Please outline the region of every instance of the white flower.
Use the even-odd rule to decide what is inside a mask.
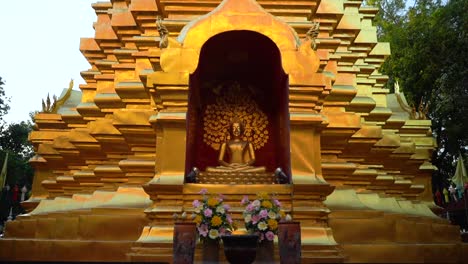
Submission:
[[[221,214],[225,214],[225,208],[223,206],[219,206],[216,208],[216,212]]]
[[[287,214],[285,218],[286,221],[292,221],[292,219],[291,215]]]
[[[253,206],[255,207],[259,207],[261,203],[260,202],[259,200],[254,200],[252,203]]]
[[[277,215],[274,211],[269,211],[268,213],[268,217],[271,219],[276,219]]]
[[[244,218],[245,223],[249,223],[252,219],[252,218],[251,214],[247,214]]]
[[[209,232],[209,236],[211,239],[215,239],[218,238],[219,234],[218,230],[216,229],[211,229]]]
[[[257,226],[258,226],[259,229],[263,231],[267,229],[268,227],[268,226],[265,222],[261,221],[262,222],[259,222]]]
[[[203,208],[202,204],[201,206],[196,207],[194,211],[195,211],[195,213],[199,214]]]

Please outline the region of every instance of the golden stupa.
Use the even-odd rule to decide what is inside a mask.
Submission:
[[[275,193],[293,218],[301,222],[302,262],[357,262],[361,263],[418,262],[454,263],[462,261],[467,248],[461,241],[459,229],[436,215],[437,209],[432,200],[431,173],[435,168],[429,161],[435,147],[430,120],[426,120],[423,112],[411,109],[398,89],[391,95],[384,85],[388,77],[379,73],[379,68],[390,53],[390,44],[378,42],[372,21],[378,9],[364,6],[361,0],[306,0],[302,1],[230,0],[112,0],[91,5],[96,10],[95,38],[82,38],[80,49],[92,67],[81,73],[87,84],[80,85],[81,92],[69,90],[52,106],[35,116],[37,129],[29,135],[37,153],[31,161],[35,168],[33,195],[24,205],[29,212],[7,223],[4,239],[0,239],[0,260],[75,261],[172,261],[173,214],[193,210],[191,204],[203,187],[212,193],[223,193],[233,208],[236,218],[240,220],[241,208],[235,209],[243,195],[253,195],[261,191]],[[255,153],[255,163],[250,165],[264,169],[227,172],[218,169],[218,154],[228,137],[229,122],[234,117],[242,119],[245,124],[243,139]],[[287,176],[286,183],[277,183],[272,173],[279,166]],[[201,171],[198,181],[189,182],[187,176],[195,166]]]

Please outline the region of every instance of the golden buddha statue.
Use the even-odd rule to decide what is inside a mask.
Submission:
[[[253,146],[250,142],[242,140],[242,136],[244,131],[244,126],[242,122],[238,120],[234,120],[231,124],[231,139],[221,145],[221,148],[219,153],[218,160],[220,166],[214,167],[207,167],[207,172],[265,172],[265,166],[258,167],[252,166],[255,162],[255,154]],[[224,161],[226,157],[229,161]]]

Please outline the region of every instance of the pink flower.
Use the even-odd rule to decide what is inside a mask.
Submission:
[[[266,231],[265,237],[268,239],[266,240],[273,241],[275,236],[273,232],[269,231],[267,233]]]
[[[278,207],[281,207],[281,202],[280,204],[279,200],[275,199],[273,200],[274,204]]]
[[[263,233],[260,233],[259,237],[260,239],[258,240],[263,241],[264,239],[265,238]]]
[[[196,207],[195,208],[200,206],[201,205],[200,201],[196,200],[194,200],[192,204],[194,206],[192,207]]]
[[[248,205],[247,205],[246,209],[249,213],[250,212],[254,211],[255,207],[251,204],[250,204]]]
[[[258,223],[261,219],[262,218],[258,215],[253,215],[252,218],[252,223],[254,224]]]
[[[219,194],[219,201],[222,202],[225,198],[226,197],[222,194]]]
[[[227,215],[226,217],[226,221],[227,220],[229,224],[232,224],[233,221],[230,215]]]
[[[264,209],[260,211],[259,216],[262,218],[267,218],[268,216],[268,211]]]
[[[205,217],[211,217],[213,212],[212,211],[212,210],[208,208],[204,210],[204,213]]]
[[[201,236],[206,237],[208,233],[208,226],[204,224],[202,226],[201,224],[198,228],[197,226],[198,231]]]
[[[229,205],[228,204],[224,204],[223,206],[226,211],[230,210],[231,209]]]
[[[204,195],[208,192],[206,188],[202,188],[198,193]]]
[[[241,204],[243,204],[243,205],[248,203],[249,201],[248,196],[244,195],[242,201],[241,199]]]
[[[226,229],[222,227],[220,228],[219,229],[219,234],[221,235],[225,235],[226,233]]]

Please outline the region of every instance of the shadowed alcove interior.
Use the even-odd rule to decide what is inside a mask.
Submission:
[[[219,106],[221,101],[231,107],[235,102],[244,104],[247,98],[266,116],[267,122],[261,123],[254,121],[260,117],[253,115],[251,126],[260,126],[260,129],[246,131],[251,139],[263,139],[263,143],[257,143],[255,153],[256,159],[255,166],[265,166],[267,171],[273,171],[279,166],[290,176],[289,118],[288,105],[288,77],[282,69],[280,52],[275,43],[265,36],[256,32],[243,30],[238,30],[221,33],[209,39],[202,47],[198,66],[196,71],[190,76],[189,95],[189,107],[187,117],[187,131],[186,174],[195,166],[203,172],[208,166],[218,166],[219,145],[226,139],[221,139],[208,135],[210,130],[224,128],[226,130],[234,116],[229,116],[221,120],[216,120],[220,115],[219,110],[212,114],[213,105]],[[234,115],[250,114],[243,111]],[[255,135],[259,130],[263,131],[262,135]],[[206,142],[214,142],[210,145]]]

